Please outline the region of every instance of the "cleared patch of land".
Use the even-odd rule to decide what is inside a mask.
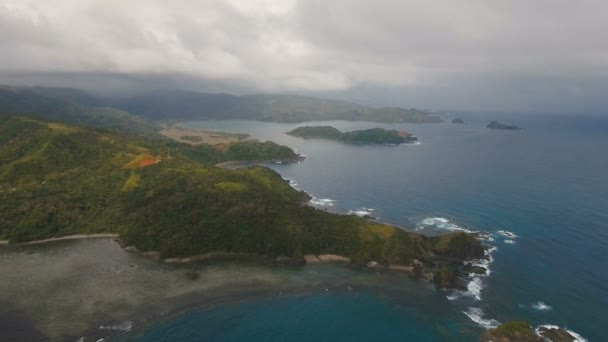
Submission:
[[[170,126],[162,129],[159,133],[167,137],[183,143],[194,145],[205,144],[214,145],[235,143],[249,138],[249,134],[238,134],[222,132],[215,132],[175,126]]]

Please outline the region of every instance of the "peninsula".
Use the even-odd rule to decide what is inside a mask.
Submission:
[[[381,128],[376,128],[346,132],[342,132],[331,126],[303,126],[286,133],[286,134],[307,139],[312,138],[319,138],[339,141],[347,143],[358,144],[370,144],[393,145],[407,143],[413,143],[419,140],[413,135],[404,131],[388,130]]]
[[[268,168],[257,166],[232,170],[214,167],[218,162],[236,160],[287,160],[298,157],[290,148],[270,142],[236,142],[220,147],[204,144],[192,145],[161,138],[154,139],[27,117],[0,115],[0,212],[0,239],[16,243],[73,236],[101,236],[89,234],[117,234],[124,245],[145,255],[165,260],[220,253],[263,256],[289,263],[302,263],[307,255],[321,256],[328,255],[361,266],[369,264],[390,269],[412,270],[412,276],[432,280],[437,286],[463,288],[459,275],[464,274],[464,261],[484,258],[484,248],[474,236],[462,232],[430,237],[352,215],[333,214],[306,205],[310,198],[306,193],[293,188],[280,175]]]

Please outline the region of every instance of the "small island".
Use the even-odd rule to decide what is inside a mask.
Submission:
[[[413,143],[418,141],[417,137],[407,132],[394,130],[388,130],[381,128],[376,128],[346,132],[342,132],[334,127],[328,126],[303,126],[286,133],[287,134],[307,139],[312,138],[319,138],[339,141],[347,143],[358,144],[373,144],[394,145],[406,143]]]
[[[520,130],[521,128],[517,126],[513,125],[508,125],[500,123],[496,121],[491,121],[486,127],[493,130]]]
[[[541,342],[549,340],[558,342],[569,342],[580,341],[572,333],[560,327],[549,325],[540,326],[535,330],[526,321],[510,321],[500,325],[496,328],[489,329],[482,335],[481,340],[485,342],[494,341],[502,341]]]
[[[453,124],[465,124],[465,121],[463,119],[459,118],[454,118],[452,121]]]

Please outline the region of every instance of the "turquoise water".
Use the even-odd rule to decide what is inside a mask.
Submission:
[[[411,302],[395,307],[398,298],[384,298],[377,293],[363,293],[358,297],[324,293],[291,298],[270,298],[212,309],[190,311],[179,317],[153,326],[141,337],[142,341],[255,340],[473,340],[485,327],[513,319],[525,319],[534,324],[557,324],[579,333],[588,340],[601,341],[604,337],[608,314],[608,223],[608,118],[600,116],[514,115],[483,115],[461,114],[468,124],[388,125],[360,122],[324,122],[343,130],[377,127],[404,129],[417,135],[422,143],[418,145],[384,146],[355,146],[321,140],[303,140],[282,134],[299,125],[240,121],[197,122],[188,126],[244,133],[290,146],[308,157],[302,164],[269,165],[297,187],[324,201],[325,209],[342,212],[364,208],[374,209],[374,215],[386,221],[417,228],[423,232],[456,229],[492,232],[494,250],[491,276],[470,283],[470,293],[437,293],[444,301],[442,305],[415,305]],[[482,127],[491,120],[520,125],[522,131],[492,131]],[[500,229],[512,232],[517,237],[509,238],[499,234]]]

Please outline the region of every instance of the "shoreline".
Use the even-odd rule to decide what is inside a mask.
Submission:
[[[242,161],[228,161],[219,163],[214,165],[216,167],[227,169],[237,168],[250,165],[267,164],[273,163],[280,164],[292,164],[301,162],[305,160],[306,156],[304,155],[298,154],[297,157],[288,159],[278,159],[264,160]]]
[[[98,233],[94,234],[78,234],[68,235],[60,237],[56,237],[25,242],[19,243],[11,243],[10,240],[0,240],[0,245],[9,246],[32,245],[42,244],[59,241],[77,240],[94,239],[111,239],[115,240],[119,238],[119,234],[113,233]]]

